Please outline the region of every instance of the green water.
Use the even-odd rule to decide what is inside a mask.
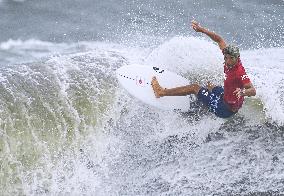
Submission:
[[[102,118],[113,101],[115,85],[102,77],[98,80],[96,74],[90,72],[95,65],[90,66],[83,63],[79,70],[73,69],[67,70],[63,83],[68,84],[62,87],[62,77],[57,75],[49,64],[42,64],[40,65],[23,65],[25,67],[18,71],[16,66],[4,70],[6,80],[0,84],[1,97],[0,100],[1,113],[0,126],[1,131],[0,144],[0,195],[4,195],[25,194],[25,187],[36,179],[49,178],[49,172],[66,151],[78,151],[82,142],[95,127],[99,125]],[[47,186],[43,189],[48,191],[48,180],[41,186]],[[41,172],[32,172],[37,170]]]

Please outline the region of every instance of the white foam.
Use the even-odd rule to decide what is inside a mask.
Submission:
[[[155,49],[147,58],[146,63],[150,65],[157,65],[162,66],[168,69],[181,74],[190,71],[191,73],[195,73],[200,74],[205,71],[210,71],[215,73],[215,70],[219,71],[222,70],[222,66],[219,65],[222,64],[222,55],[218,46],[201,38],[189,37],[175,37],[170,40],[164,43]]]
[[[284,48],[271,48],[267,49],[262,49],[246,51],[243,51],[242,56],[243,61],[247,71],[255,86],[257,91],[256,97],[260,98],[262,100],[267,118],[268,118],[280,125],[284,125],[284,89],[284,57],[283,59]]]

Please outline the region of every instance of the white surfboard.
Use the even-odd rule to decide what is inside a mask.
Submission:
[[[143,65],[128,65],[120,68],[116,70],[116,75],[120,84],[132,95],[138,99],[145,103],[161,109],[168,110],[174,110],[184,112],[188,111],[190,108],[190,104],[192,100],[192,96],[167,96],[159,98],[156,98],[151,85],[151,81],[153,76],[157,76],[156,77],[162,87],[167,88],[172,88],[180,86],[188,85],[191,83],[187,79],[177,74],[158,67],[147,66]]]

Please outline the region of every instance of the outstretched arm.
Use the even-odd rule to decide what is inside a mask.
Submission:
[[[197,32],[201,32],[207,35],[208,36],[220,46],[218,47],[222,50],[226,47],[226,43],[223,39],[222,37],[215,33],[210,31],[203,27],[199,25],[196,21],[192,21],[191,24],[192,28]]]

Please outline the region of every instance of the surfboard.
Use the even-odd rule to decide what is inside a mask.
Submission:
[[[143,65],[134,64],[136,65],[127,65],[120,68],[116,70],[116,75],[119,82],[124,89],[130,93],[130,94],[144,103],[165,110],[173,110],[177,111],[186,112],[190,109],[190,104],[192,101],[192,96],[167,96],[159,98],[156,98],[151,85],[151,81],[153,76],[157,76],[156,77],[162,87],[167,88],[172,88],[180,86],[189,85],[190,81],[183,77],[175,73],[159,67],[153,66],[155,67]]]

